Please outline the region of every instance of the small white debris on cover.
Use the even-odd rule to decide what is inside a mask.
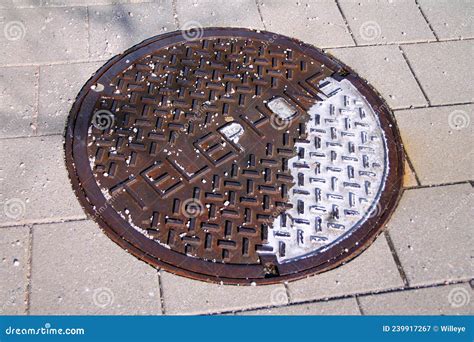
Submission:
[[[243,135],[244,131],[243,126],[236,122],[231,122],[220,129],[220,132],[231,141],[236,144],[239,145],[239,140],[242,135]]]
[[[289,120],[294,117],[297,113],[297,110],[291,105],[283,98],[279,97],[278,97],[269,101],[267,105],[268,105],[269,109],[274,113],[280,118],[284,120]]]
[[[295,184],[288,192],[289,200],[293,207],[275,218],[268,234],[268,244],[274,251],[260,252],[275,254],[279,262],[291,261],[303,258],[317,251],[322,251],[334,242],[346,238],[371,216],[375,215],[380,194],[383,189],[388,171],[388,161],[386,141],[377,116],[371,106],[355,87],[347,80],[338,81],[330,77],[319,82],[319,88],[324,93],[318,94],[323,100],[312,106],[307,113],[310,117],[307,126],[307,140],[295,143],[296,155],[287,162]]]

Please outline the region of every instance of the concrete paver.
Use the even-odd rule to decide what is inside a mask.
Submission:
[[[383,97],[391,108],[406,108],[412,106],[425,106],[427,103],[401,52],[397,46],[375,46],[373,47],[359,47],[353,48],[331,49],[327,51],[352,68],[362,77],[372,84],[375,88]]]
[[[89,15],[90,51],[92,58],[106,59],[124,51],[134,45],[150,37],[170,31],[176,30],[173,18],[171,0],[167,0],[157,3],[127,4],[116,6],[89,6]]]
[[[364,314],[371,315],[470,315],[474,314],[474,304],[473,291],[469,285],[465,284],[453,284],[453,285],[411,290],[359,297],[359,301],[363,310]]]
[[[405,191],[397,210],[394,214],[388,225],[389,232],[410,285],[415,286],[474,278],[474,270],[472,266],[472,260],[474,256],[473,245],[472,222],[470,213],[474,207],[474,191],[469,183],[449,186],[409,190]]]
[[[40,63],[58,61],[78,60],[88,58],[87,21],[87,9],[83,7],[67,7],[63,8],[31,8],[8,10],[0,10],[0,17],[3,21],[0,25],[0,42],[2,46],[0,53],[0,65],[12,65],[31,63]]]
[[[26,300],[27,278],[29,259],[28,255],[29,235],[29,227],[12,227],[10,228],[0,228],[0,315],[17,315],[25,314],[26,310]]]
[[[80,90],[85,83],[103,63],[80,63],[45,66],[40,68],[40,87],[38,117],[38,134],[62,134],[64,131],[68,114],[74,101]]]
[[[188,1],[178,0],[176,6],[180,29],[196,27],[214,26],[215,27],[225,26],[230,27],[239,27],[257,29],[262,29],[264,28],[259,15],[256,3],[252,0],[240,0],[230,1],[222,0],[210,1],[212,0]]]
[[[465,144],[472,138],[474,117],[473,113],[474,105],[467,105],[463,106],[453,106],[417,109],[401,111],[395,113],[404,145],[422,185],[430,185],[471,180],[473,175],[472,169],[474,161],[474,150],[471,144]]]
[[[165,314],[195,314],[212,313],[236,310],[240,310],[275,305],[282,305],[288,302],[286,291],[284,285],[252,286],[228,286],[197,281],[174,275],[167,272],[161,272],[161,279],[162,293],[165,305]]]
[[[339,10],[335,1],[328,0],[287,2],[285,1],[272,1],[264,0],[259,2],[263,20],[267,30],[299,39],[305,42],[321,48],[340,46],[351,46],[355,45],[350,35],[349,31]],[[291,13],[291,18],[289,21],[289,13]]]
[[[474,3],[469,0],[451,0],[447,1],[433,0],[417,0],[420,6],[436,34],[441,39],[449,39],[470,38],[474,37],[474,18],[471,13],[474,13]]]
[[[0,68],[0,111],[2,120],[2,124],[0,130],[0,137],[8,137],[27,136],[32,135],[33,131],[32,127],[33,117],[36,111],[36,102],[38,85],[37,84],[37,67],[16,67]]]
[[[0,202],[3,210],[0,210],[0,226],[7,226],[24,222],[60,220],[86,218],[84,213],[72,191],[65,167],[63,153],[63,141],[62,136],[19,138],[3,140],[0,155],[0,160],[9,160],[0,169]]]
[[[358,257],[347,264],[328,272],[324,273],[295,282],[289,283],[289,287],[290,297],[293,302],[327,298],[365,292],[379,291],[385,289],[396,288],[403,287],[403,283],[384,235],[380,235],[372,245]]]
[[[33,230],[33,255],[31,289],[31,314],[127,314],[131,315],[148,314],[161,314],[158,274],[157,270],[133,257],[107,238],[93,221],[80,221],[45,225],[34,225]]]
[[[472,43],[469,41],[452,41],[429,44],[419,44],[402,46],[413,68],[415,74],[420,82],[432,105],[452,104],[469,102],[473,102],[474,86],[471,81],[474,76],[474,63],[472,57]]]
[[[426,41],[435,39],[434,36],[414,1],[399,0],[387,1],[362,0],[360,1],[338,1],[355,38],[356,42],[360,45]]]
[[[326,301],[311,303],[299,304],[288,306],[255,310],[247,311],[237,314],[242,315],[361,315],[355,298],[345,298],[345,299]]]

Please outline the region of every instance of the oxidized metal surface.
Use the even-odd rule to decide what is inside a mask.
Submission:
[[[172,272],[197,279],[235,284],[268,283],[295,279],[332,268],[360,253],[378,234],[397,202],[401,186],[403,157],[397,129],[387,108],[372,89],[345,66],[314,48],[292,39],[270,33],[236,29],[204,29],[202,37],[190,41],[189,36],[176,32],[149,39],[108,62],[83,88],[72,109],[66,133],[66,160],[73,187],[84,208],[114,241],[144,261]]]

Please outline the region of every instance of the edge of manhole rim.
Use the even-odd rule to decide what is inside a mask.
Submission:
[[[291,37],[267,31],[243,28],[211,27],[204,27],[202,39],[216,37],[229,36],[233,33],[241,33],[241,38],[247,34],[262,34],[269,37],[275,37],[311,50],[313,54],[333,64],[338,69],[332,74],[337,74],[349,80],[365,98],[371,97],[370,105],[377,103],[374,112],[380,121],[380,125],[384,134],[389,133],[391,139],[387,139],[388,158],[391,166],[384,184],[390,183],[391,189],[382,191],[378,204],[383,200],[386,204],[380,214],[367,220],[364,225],[371,221],[369,229],[348,248],[342,249],[326,262],[322,262],[298,269],[291,273],[265,278],[232,278],[220,277],[215,274],[204,274],[185,269],[148,254],[123,237],[108,223],[99,215],[90,215],[93,208],[77,175],[73,152],[75,119],[81,108],[82,102],[91,88],[115,63],[125,59],[136,51],[158,41],[182,36],[184,31],[178,30],[158,35],[148,38],[106,61],[87,81],[78,93],[67,117],[64,135],[64,156],[69,179],[74,192],[82,208],[88,217],[95,221],[103,232],[113,241],[121,247],[139,259],[158,269],[162,269],[176,275],[207,282],[230,285],[265,285],[291,282],[328,271],[344,264],[355,258],[364,252],[386,228],[386,224],[397,207],[403,192],[403,181],[405,154],[400,134],[393,113],[382,95],[368,82],[348,66],[320,48]],[[307,262],[312,257],[302,260]],[[340,243],[334,243],[336,247]],[[176,44],[172,42],[168,45]],[[244,267],[247,265],[238,265]]]

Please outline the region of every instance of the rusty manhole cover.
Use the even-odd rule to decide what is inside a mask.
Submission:
[[[235,284],[270,283],[295,279],[332,268],[354,257],[373,241],[397,203],[401,185],[403,156],[396,127],[384,103],[369,86],[346,67],[315,48],[289,38],[270,33],[236,29],[206,29],[198,39],[191,40],[179,31],[151,38],[105,64],[81,91],[71,111],[66,134],[66,156],[69,173],[76,193],[85,209],[115,242],[146,262],[174,273],[203,280]]]

